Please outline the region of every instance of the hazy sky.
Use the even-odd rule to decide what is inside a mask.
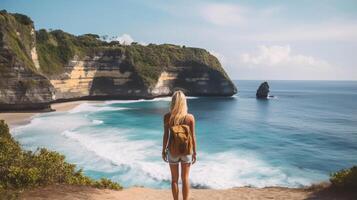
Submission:
[[[263,1],[259,0],[241,1],[192,1],[181,0],[177,1],[163,0],[130,0],[126,1],[114,0],[56,0],[0,0],[0,8],[28,15],[34,20],[36,29],[45,28],[60,29],[74,34],[95,33],[101,35],[124,36],[120,39],[128,40],[132,39],[142,44],[155,43],[170,43],[205,48],[218,57],[225,69],[233,79],[339,79],[357,80],[357,0],[309,0],[287,1]]]

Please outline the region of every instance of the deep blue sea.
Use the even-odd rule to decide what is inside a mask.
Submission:
[[[189,112],[196,117],[196,127],[198,159],[196,164],[192,166],[190,177],[193,186],[207,188],[229,188],[239,186],[252,186],[256,187],[275,186],[300,187],[328,179],[331,172],[357,164],[357,82],[349,81],[269,81],[273,98],[266,100],[256,100],[255,93],[261,81],[242,81],[235,81],[239,91],[234,97],[188,97]],[[170,175],[168,165],[161,160],[163,114],[169,110],[170,97],[151,100],[125,101],[111,101],[84,103],[67,112],[55,112],[36,115],[29,124],[13,128],[12,132],[15,137],[26,149],[33,150],[39,147],[44,147],[63,153],[68,161],[77,164],[88,175],[94,178],[106,177],[119,182],[126,187],[139,186],[158,188],[170,188]]]

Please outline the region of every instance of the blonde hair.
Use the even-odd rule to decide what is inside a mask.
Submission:
[[[169,125],[174,126],[172,125],[177,125],[183,122],[184,118],[187,114],[188,109],[187,104],[186,96],[185,95],[181,90],[178,90],[173,93],[170,108],[170,112]]]

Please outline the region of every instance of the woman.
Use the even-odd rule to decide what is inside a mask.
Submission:
[[[179,192],[178,184],[179,172],[179,165],[181,162],[181,170],[182,190],[183,200],[188,200],[189,194],[189,176],[190,166],[196,162],[196,148],[195,125],[195,120],[193,115],[188,113],[186,97],[182,91],[179,90],[174,92],[172,96],[171,104],[169,113],[165,114],[164,119],[164,127],[163,144],[162,157],[164,161],[169,162],[171,174],[171,184],[172,192],[174,200],[178,200]],[[169,144],[169,132],[171,127],[179,124],[184,124],[189,126],[192,142],[192,154],[180,156],[173,156],[170,151],[166,151]]]

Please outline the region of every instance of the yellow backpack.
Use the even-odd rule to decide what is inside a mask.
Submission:
[[[189,155],[193,153],[193,141],[191,131],[189,126],[185,124],[178,124],[180,125],[175,125],[170,128],[169,133],[169,142],[168,147],[169,151],[172,156],[178,156]]]

